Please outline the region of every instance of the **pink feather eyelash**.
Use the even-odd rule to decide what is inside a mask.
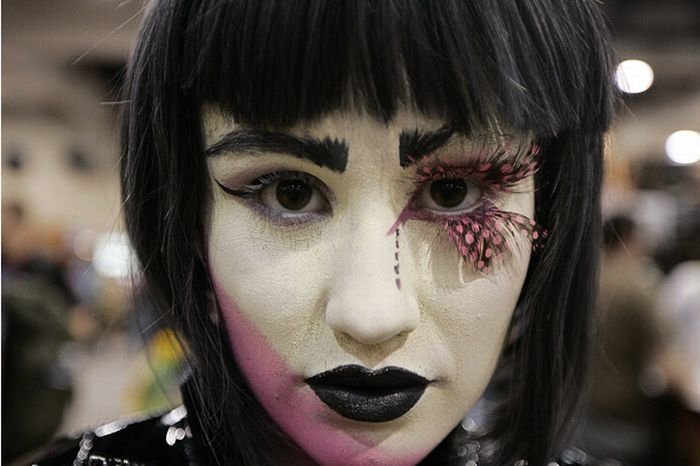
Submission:
[[[515,238],[519,234],[531,241],[533,249],[542,248],[548,233],[533,220],[517,213],[501,211],[487,200],[486,205],[478,208],[459,218],[454,219],[450,218],[444,220],[443,225],[449,239],[456,247],[463,259],[469,262],[479,272],[488,273],[497,265],[505,260],[515,243]]]
[[[476,161],[467,165],[455,165],[437,159],[427,163],[418,162],[415,182],[417,186],[430,182],[448,178],[465,179],[478,183],[492,192],[511,192],[514,185],[526,178],[535,174],[537,170],[537,161],[533,159],[540,153],[540,146],[533,143],[523,155],[514,157],[515,160],[503,160],[503,153],[508,149],[503,149],[492,156],[487,158],[477,157]]]
[[[480,272],[488,273],[496,266],[505,261],[515,244],[515,239],[519,234],[531,242],[533,249],[540,249],[549,233],[532,219],[517,213],[500,210],[491,199],[499,193],[514,192],[515,184],[535,174],[537,170],[537,161],[533,159],[540,153],[540,146],[533,144],[523,153],[510,158],[503,157],[503,151],[509,151],[508,147],[502,149],[489,158],[476,157],[474,162],[464,165],[455,165],[434,159],[427,163],[417,162],[415,184],[417,193],[429,183],[444,179],[465,179],[477,184],[483,189],[484,197],[474,209],[457,215],[448,215],[414,209],[415,194],[388,233],[392,233],[409,220],[414,219],[431,221],[442,225],[450,241],[457,249],[462,258]]]

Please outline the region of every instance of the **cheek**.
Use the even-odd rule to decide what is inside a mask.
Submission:
[[[476,401],[491,378],[499,358],[528,268],[530,253],[523,238],[522,245],[513,248],[507,261],[488,273],[481,272],[455,252],[453,245],[443,239],[431,243],[416,241],[420,246],[410,254],[415,260],[415,270],[419,271],[415,281],[418,285],[418,294],[425,324],[433,328],[437,335],[433,340],[438,340],[446,349],[452,361],[450,389],[455,396],[468,401],[465,411]],[[431,229],[424,226],[424,233],[414,229],[415,234],[430,235]]]
[[[242,314],[262,332],[281,354],[290,355],[308,339],[310,331],[319,332],[308,323],[319,321],[313,317],[319,312],[317,301],[321,292],[323,267],[319,259],[323,254],[316,245],[320,242],[308,235],[305,242],[292,235],[285,242],[271,227],[265,225],[245,208],[232,202],[221,202],[214,205],[208,243],[209,271],[219,290],[234,298]]]
[[[470,283],[471,293],[461,293],[441,302],[441,311],[435,311],[436,326],[442,329],[442,335],[456,363],[457,367],[453,374],[459,381],[459,389],[471,392],[481,393],[490,379],[501,354],[502,346],[507,334],[514,309],[517,302],[517,293],[505,292],[499,296],[497,286],[487,279],[481,279]]]

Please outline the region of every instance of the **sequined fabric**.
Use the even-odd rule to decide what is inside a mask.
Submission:
[[[193,432],[199,432],[198,428],[192,428],[184,405],[156,417],[116,421],[103,425],[77,436],[57,440],[35,454],[32,458],[14,464],[21,465],[52,466],[207,466],[211,464],[208,450],[199,443]],[[457,459],[454,463],[460,466],[479,466],[481,456],[487,456],[486,447],[476,440],[470,439],[470,429],[463,424],[464,445],[456,451]],[[617,462],[597,462],[578,448],[569,448],[562,453],[559,459],[542,466],[623,466]],[[517,462],[512,466],[536,466],[522,460]],[[187,403],[188,397],[184,396],[187,406],[192,409],[191,403]]]
[[[206,463],[198,461],[197,450],[187,419],[187,411],[183,405],[160,416],[138,420],[118,421],[107,424],[76,437],[62,439],[51,444],[37,453],[34,458],[19,464],[28,464],[41,466],[202,466]]]

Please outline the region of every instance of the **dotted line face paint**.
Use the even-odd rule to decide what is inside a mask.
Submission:
[[[395,283],[398,290],[401,290],[400,266],[399,259],[399,246],[400,228],[396,228],[395,235],[395,262],[394,266],[395,278]]]

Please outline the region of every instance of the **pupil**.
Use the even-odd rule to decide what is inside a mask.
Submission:
[[[304,182],[299,180],[286,180],[278,183],[276,191],[277,200],[283,207],[289,210],[299,210],[305,207],[310,202],[313,192],[311,186]]]
[[[442,207],[449,208],[459,205],[465,198],[467,194],[467,187],[464,180],[456,179],[446,179],[433,182],[430,188],[430,193],[432,198],[435,203]]]

